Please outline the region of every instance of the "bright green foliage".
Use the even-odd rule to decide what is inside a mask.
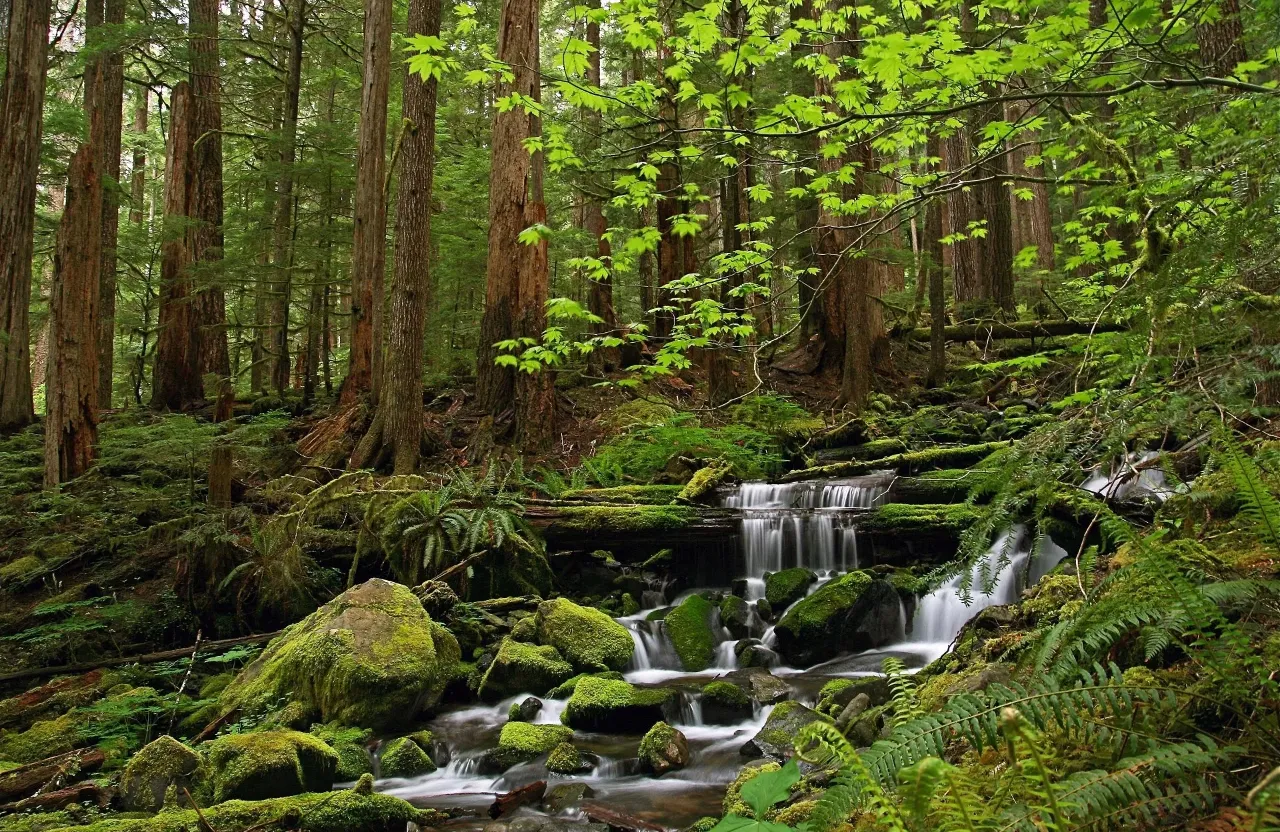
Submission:
[[[584,607],[563,598],[540,603],[536,616],[537,638],[544,644],[554,646],[567,661],[579,672],[610,670],[620,671],[628,665],[634,653],[634,643],[627,629],[599,610]]]
[[[716,608],[711,602],[699,595],[691,595],[665,616],[663,626],[684,669],[693,672],[700,671],[712,665],[715,654],[716,638],[711,626]]]

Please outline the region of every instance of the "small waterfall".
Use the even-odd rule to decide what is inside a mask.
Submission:
[[[1162,503],[1175,490],[1168,485],[1164,471],[1157,467],[1137,467],[1159,458],[1159,452],[1149,451],[1141,454],[1129,453],[1122,464],[1113,467],[1109,473],[1104,473],[1100,465],[1092,468],[1089,478],[1079,487],[1107,499],[1124,500],[1136,497],[1152,497]]]

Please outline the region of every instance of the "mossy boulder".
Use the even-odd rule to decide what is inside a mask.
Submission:
[[[364,774],[373,772],[372,760],[365,744],[370,740],[371,732],[366,729],[346,727],[335,723],[327,725],[316,724],[311,726],[310,733],[324,741],[338,754],[339,760],[335,775],[336,782],[354,782]]]
[[[702,709],[704,721],[711,724],[736,724],[752,716],[754,709],[753,702],[747,692],[737,685],[721,680],[716,680],[705,685],[702,690]]]
[[[571,742],[573,733],[571,728],[557,725],[534,724],[519,722],[508,722],[501,730],[497,747],[485,753],[481,761],[481,769],[488,773],[499,773],[515,765],[531,761],[565,743]]]
[[[538,639],[542,644],[554,646],[578,672],[620,671],[630,663],[634,652],[634,642],[627,629],[601,611],[581,606],[567,599],[561,598],[539,604],[536,616],[536,628]]]
[[[903,616],[900,596],[890,582],[876,579],[864,572],[851,572],[827,584],[792,607],[775,628],[778,652],[795,666],[809,666],[845,652],[867,650],[892,642],[901,636]]]
[[[251,711],[269,709],[282,698],[301,703],[319,720],[382,730],[394,729],[436,705],[459,660],[459,646],[454,636],[428,616],[417,598],[406,586],[375,578],[338,596],[273,640],[264,652],[223,692],[223,705]]]
[[[319,738],[296,731],[277,730],[243,734],[230,734],[209,743],[206,757],[211,771],[215,803],[236,799],[256,800],[293,795],[305,792],[327,791],[333,786],[338,760],[338,754]]]
[[[583,758],[580,751],[570,742],[562,742],[548,753],[545,765],[548,771],[559,774],[568,775],[579,773],[590,769],[590,767]]]
[[[726,481],[733,471],[733,465],[719,460],[696,471],[685,486],[674,499],[675,503],[685,505],[695,504],[708,501],[718,487]]]
[[[664,621],[666,632],[685,671],[694,672],[703,670],[710,666],[714,660],[717,640],[712,628],[715,607],[711,602],[699,595],[691,595],[665,616]]]
[[[638,755],[642,768],[647,771],[659,776],[669,771],[681,769],[687,766],[690,760],[690,751],[687,739],[683,733],[664,722],[658,722],[644,735],[639,746]]]
[[[638,688],[625,681],[586,676],[578,683],[562,715],[562,722],[578,730],[641,734],[674,712],[678,705],[678,692],[665,688]]]
[[[751,608],[749,603],[737,595],[726,595],[719,604],[720,622],[727,629],[734,638],[739,639],[747,636],[750,630],[751,614]]]
[[[144,747],[130,759],[121,776],[119,793],[121,803],[126,810],[154,812],[163,807],[166,794],[170,787],[175,787],[182,804],[186,804],[184,791],[193,794],[199,802],[207,784],[203,760],[197,752],[170,736],[164,734]]]
[[[817,576],[813,571],[803,567],[794,567],[770,574],[765,580],[765,597],[771,609],[781,612],[805,596],[810,586],[817,580]]]
[[[579,489],[568,490],[561,494],[559,500],[567,502],[585,502],[660,505],[668,505],[685,487],[681,485],[663,484],[655,485],[629,485],[601,488]]]
[[[617,681],[625,679],[622,673],[612,671],[595,674],[579,674],[571,678],[562,684],[547,692],[547,697],[554,699],[568,699],[576,689],[578,683],[587,678],[598,678]]]
[[[82,718],[73,710],[53,719],[37,721],[24,731],[0,732],[0,759],[21,763],[31,763],[59,753],[70,751],[82,744],[81,734]]]
[[[762,729],[742,747],[741,752],[744,756],[753,757],[763,756],[782,761],[786,760],[794,753],[794,740],[804,727],[815,722],[830,721],[817,712],[795,701],[787,701],[779,704],[771,711]]]
[[[559,685],[573,676],[574,670],[555,647],[548,645],[536,646],[508,639],[503,640],[496,655],[481,679],[477,692],[481,699],[488,702],[496,702],[513,695],[524,692],[542,693]]]
[[[537,634],[537,624],[535,616],[527,616],[515,622],[511,629],[510,637],[515,641],[529,643],[537,643],[538,639]]]
[[[425,747],[412,736],[391,739],[382,748],[379,761],[379,772],[382,777],[391,778],[408,778],[430,773],[437,769],[430,755],[430,744]]]

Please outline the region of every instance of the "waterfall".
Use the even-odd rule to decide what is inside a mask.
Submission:
[[[1141,454],[1129,453],[1122,463],[1105,473],[1100,465],[1091,469],[1089,478],[1081,484],[1081,488],[1108,499],[1124,500],[1136,497],[1152,497],[1162,503],[1174,490],[1168,485],[1164,471],[1157,467],[1137,468],[1142,464],[1151,462],[1159,456],[1159,452],[1149,451]]]

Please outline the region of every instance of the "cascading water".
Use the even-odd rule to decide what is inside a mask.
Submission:
[[[1081,488],[1108,499],[1123,500],[1134,498],[1150,497],[1162,502],[1174,491],[1168,484],[1163,470],[1150,464],[1159,456],[1159,452],[1149,451],[1141,454],[1132,453],[1127,455],[1124,461],[1106,474],[1100,465],[1092,469],[1089,478],[1081,484]]]

